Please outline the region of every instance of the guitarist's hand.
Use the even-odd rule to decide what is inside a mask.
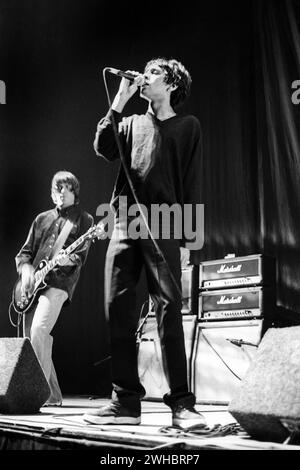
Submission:
[[[22,266],[21,281],[21,291],[22,295],[27,296],[28,293],[33,290],[35,285],[34,270],[33,266],[27,263]]]
[[[61,266],[72,266],[76,264],[71,260],[69,256],[65,256],[63,252],[62,252],[58,254],[57,259],[57,263]]]

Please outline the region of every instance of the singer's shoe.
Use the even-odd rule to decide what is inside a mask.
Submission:
[[[89,412],[83,415],[83,420],[91,424],[117,424],[138,425],[141,421],[140,412],[136,411],[126,408],[120,404],[115,402],[111,402],[111,403],[98,409]]]
[[[187,429],[192,427],[203,428],[207,427],[207,423],[203,415],[196,411],[193,406],[188,407],[180,405],[173,408],[172,413],[172,425],[178,427],[182,428]]]
[[[46,401],[48,402],[46,402],[41,406],[46,407],[61,407],[62,405],[62,401],[52,402]]]

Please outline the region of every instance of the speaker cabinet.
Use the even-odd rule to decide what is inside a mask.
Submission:
[[[33,414],[38,412],[40,408],[50,396],[50,389],[48,383],[30,342],[28,338],[0,338],[0,413],[13,414]]]
[[[162,400],[163,395],[169,391],[169,389],[163,369],[162,362],[160,342],[158,334],[156,317],[149,316],[143,326],[141,337],[139,342],[138,357],[138,367],[140,380],[146,391],[145,399],[154,400]],[[187,358],[188,370],[188,379],[190,383],[190,363],[197,319],[196,315],[184,315],[182,316],[185,341],[185,346]]]
[[[192,390],[195,394],[197,403],[212,404],[228,404],[254,358],[257,352],[257,347],[261,339],[263,327],[263,319],[254,319],[252,320],[241,320],[214,322],[199,322],[196,329],[195,342],[192,357],[191,380]]]
[[[270,328],[263,337],[256,355],[229,406],[229,411],[247,432],[256,439],[269,441],[282,442],[293,432],[299,432],[300,426],[300,326],[282,328]]]

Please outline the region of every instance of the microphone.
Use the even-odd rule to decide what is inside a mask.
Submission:
[[[124,72],[115,68],[109,67],[107,67],[106,70],[111,73],[118,76],[123,77],[131,81],[135,81],[133,80],[138,76],[131,74],[133,73]]]

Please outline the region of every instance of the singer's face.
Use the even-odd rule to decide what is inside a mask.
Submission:
[[[144,75],[144,82],[142,86],[141,85],[141,90],[140,95],[145,98],[151,101],[163,98],[171,94],[169,90],[170,85],[165,83],[165,72],[160,66],[156,64],[152,64],[150,67],[145,70]]]

